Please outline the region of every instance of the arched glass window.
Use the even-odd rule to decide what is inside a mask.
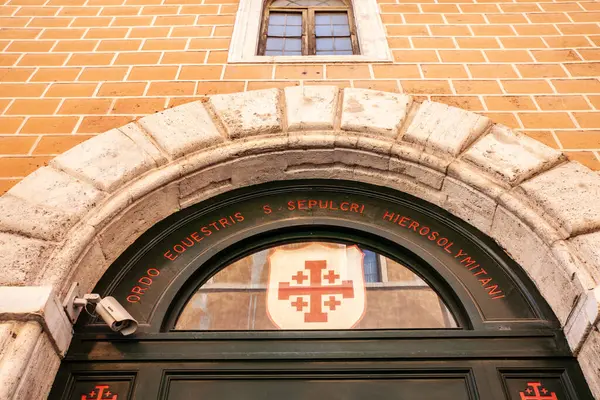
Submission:
[[[223,330],[390,329],[454,328],[458,326],[451,313],[437,293],[421,278],[405,266],[381,254],[354,245],[314,241],[275,246],[252,254],[229,265],[213,276],[194,293],[183,309],[175,325],[175,330]]]
[[[347,0],[272,0],[265,8],[258,54],[270,56],[331,55],[348,55],[359,54],[358,43],[352,10]]]

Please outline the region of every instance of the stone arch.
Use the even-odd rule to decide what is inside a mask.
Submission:
[[[435,204],[467,221],[494,239],[523,267],[553,309],[595,395],[600,397],[600,335],[598,331],[600,294],[600,175],[576,162],[568,162],[561,153],[475,113],[428,101],[420,103],[407,95],[323,86],[304,86],[212,96],[204,102],[190,103],[147,117],[95,137],[55,158],[49,165],[34,172],[0,198],[0,316],[4,322],[0,324],[0,398],[36,398],[48,392],[56,370],[71,338],[71,327],[59,305],[72,281],[80,282],[83,291],[90,291],[111,263],[145,230],[174,212],[231,189],[269,181],[306,178],[345,179],[394,188]]]

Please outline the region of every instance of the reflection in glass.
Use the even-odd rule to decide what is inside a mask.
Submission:
[[[396,329],[451,328],[457,327],[456,321],[439,296],[418,276],[401,264],[380,254],[353,246],[342,244],[318,242],[308,242],[278,246],[252,254],[226,267],[212,277],[193,295],[184,308],[175,326],[175,330],[259,330],[298,329]]]

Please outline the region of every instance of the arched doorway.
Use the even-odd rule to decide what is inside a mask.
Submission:
[[[486,234],[520,265],[554,313],[571,351],[562,354],[568,358],[575,354],[592,393],[600,394],[599,359],[600,240],[599,176],[576,162],[567,162],[561,153],[473,113],[429,101],[420,103],[408,96],[360,89],[343,89],[323,86],[266,90],[209,97],[206,103],[191,103],[148,117],[93,138],[67,152],[22,181],[1,198],[0,234],[2,299],[0,316],[4,319],[0,336],[8,368],[2,368],[0,395],[10,398],[45,398],[72,337],[71,327],[60,306],[71,283],[79,282],[83,292],[92,291],[109,267],[137,238],[170,215],[216,196],[267,182],[314,179],[370,184],[410,195],[439,207]]]
[[[99,293],[116,297],[141,324],[136,336],[124,339],[90,317],[81,321],[50,397],[57,399],[82,399],[111,398],[212,399],[312,398],[316,395],[336,399],[415,399],[448,397],[454,399],[592,399],[591,394],[555,316],[522,270],[489,238],[440,208],[400,192],[348,181],[287,181],[254,186],[227,193],[174,214],[145,233],[109,269],[96,288]]]

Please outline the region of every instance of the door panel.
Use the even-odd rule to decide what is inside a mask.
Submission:
[[[530,400],[593,400],[575,359],[563,359],[545,360],[467,360],[423,361],[356,361],[296,362],[287,361],[174,362],[125,362],[91,363],[72,362],[66,364],[60,373],[50,397],[55,400],[189,400],[202,398],[208,400],[261,400],[265,399],[284,400],[357,400],[368,399],[435,400],[443,398],[457,400],[522,400],[522,396]]]
[[[450,398],[454,400],[469,400],[479,398],[469,395],[468,379],[458,377],[454,378],[430,378],[402,377],[383,379],[354,379],[350,377],[343,379],[321,379],[315,376],[311,378],[295,379],[237,379],[233,380],[199,379],[194,380],[171,377],[166,395],[160,399],[177,400],[196,400],[200,394],[203,399],[210,400],[232,399],[241,400],[252,400],[275,399],[298,400],[324,399],[333,400],[355,400],[428,399],[435,400],[443,398]]]

